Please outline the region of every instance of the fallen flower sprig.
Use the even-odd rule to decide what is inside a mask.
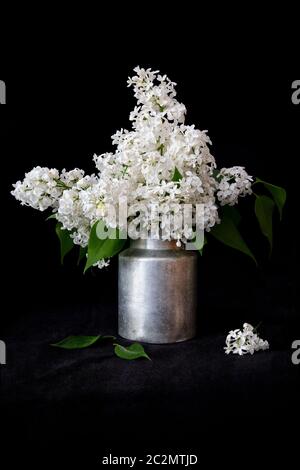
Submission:
[[[249,354],[253,355],[257,351],[269,349],[269,345],[268,341],[261,339],[256,332],[257,329],[251,325],[246,322],[243,326],[243,330],[238,329],[230,331],[226,339],[226,347],[224,347],[226,354],[237,354],[241,356],[244,355]]]

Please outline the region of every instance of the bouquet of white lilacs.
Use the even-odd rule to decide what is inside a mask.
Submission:
[[[256,259],[239,232],[238,225],[240,217],[235,207],[241,197],[251,195],[253,184],[259,184],[267,190],[270,196],[255,194],[255,212],[263,233],[272,245],[272,212],[276,203],[281,215],[286,196],[284,189],[250,177],[242,166],[218,169],[215,160],[210,151],[211,142],[206,132],[185,123],[186,107],[176,99],[175,84],[165,75],[160,75],[158,71],[136,67],[134,76],[128,79],[128,86],[133,88],[137,104],[129,117],[133,127],[130,131],[122,129],[112,136],[112,142],[116,147],[115,151],[94,156],[96,171],[94,175],[85,175],[84,170],[76,169],[70,171],[36,167],[26,174],[24,180],[14,184],[13,196],[23,204],[41,211],[52,210],[51,218],[58,220],[56,230],[61,242],[62,257],[75,245],[79,245],[81,257],[87,256],[86,269],[96,265],[101,268],[107,265],[110,258],[123,249],[127,238],[137,238],[138,230],[153,234],[153,223],[155,236],[167,240],[175,240],[179,246],[193,240],[195,224],[200,223],[202,229],[222,242]],[[187,205],[192,207],[192,226],[183,223],[180,209]],[[106,230],[114,232],[113,240],[100,239],[97,233],[100,224]],[[120,216],[120,207],[124,203],[128,209],[125,217]],[[197,219],[196,206],[202,206],[201,221]],[[201,246],[195,245],[202,252],[206,237]],[[172,225],[168,223],[172,215]]]

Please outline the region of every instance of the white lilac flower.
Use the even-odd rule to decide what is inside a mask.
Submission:
[[[11,194],[24,205],[30,206],[35,209],[43,211],[49,208],[53,208],[57,207],[58,201],[63,191],[59,184],[59,172],[55,169],[44,168],[37,166],[27,173],[26,173],[23,182],[19,181],[13,185],[14,189]]]
[[[118,213],[119,201],[126,201],[128,205],[135,208],[128,212],[128,223],[134,222],[133,226],[150,229],[149,214],[154,204],[164,208],[155,221],[155,225],[168,226],[167,217],[174,214],[174,207],[183,207],[186,203],[193,206],[192,221],[200,223],[201,229],[209,231],[216,224],[220,222],[218,211],[220,205],[237,203],[239,197],[250,194],[252,179],[242,167],[224,168],[217,172],[215,160],[210,151],[211,143],[206,131],[200,131],[193,125],[185,125],[186,107],[176,99],[175,84],[165,75],[160,75],[158,71],[136,67],[134,77],[128,79],[128,86],[132,87],[138,103],[130,114],[131,130],[121,129],[112,136],[112,142],[116,151],[93,156],[98,174],[85,177],[83,170],[76,169],[69,171],[63,170],[60,175],[58,170],[38,167],[27,173],[23,182],[17,182],[12,193],[22,203],[39,210],[50,208],[55,212],[64,229],[70,230],[75,243],[86,247],[92,225],[101,218],[108,227],[123,228],[124,222],[114,215]],[[186,242],[192,231],[181,223],[180,213],[177,208],[169,234],[164,234],[165,239],[174,239],[179,245]],[[196,206],[203,206],[202,215],[197,214]],[[180,177],[179,181],[172,181],[176,170]],[[139,214],[138,223],[133,220]],[[116,211],[110,210],[113,205]]]
[[[94,267],[98,267],[99,269],[103,269],[104,267],[108,267],[110,263],[110,260],[106,260],[102,259],[100,260],[93,265]]]
[[[85,216],[85,215],[81,198],[81,194],[84,194],[92,188],[98,181],[97,177],[93,176],[86,176],[78,180],[72,188],[64,190],[62,195],[59,200],[56,217],[59,222],[61,222],[63,228],[67,230],[72,231],[71,236],[73,239],[74,243],[84,247],[87,246],[91,227],[90,219]]]
[[[63,169],[61,174],[60,175],[60,179],[66,186],[70,188],[73,186],[80,180],[84,177],[85,172],[82,170],[76,168],[70,171],[65,171],[67,170]]]
[[[133,123],[133,131],[127,131],[122,129],[112,136],[113,144],[117,146],[115,153],[108,153],[93,157],[100,174],[99,178],[98,199],[104,204],[125,196],[129,204],[138,202],[149,207],[153,204],[167,205],[178,204],[205,204],[204,228],[209,231],[219,220],[215,196],[218,185],[213,175],[213,170],[216,166],[215,161],[208,147],[210,141],[206,133],[184,124],[186,109],[175,98],[176,94],[174,84],[165,76],[157,76],[157,72],[136,68],[137,75],[128,81],[129,86],[133,86],[138,105],[130,115],[130,119]],[[171,234],[174,239],[185,242],[187,231],[184,226],[177,224],[173,229]],[[183,177],[179,183],[172,181],[175,167]],[[143,220],[141,225],[147,225],[147,221]],[[90,207],[87,197],[86,208]]]
[[[37,166],[29,172],[25,174],[25,177],[22,182],[20,181],[13,185],[14,189],[11,194],[24,205],[28,205],[37,210],[43,211],[49,208],[57,209],[60,197],[61,197],[65,189],[71,188],[75,184],[84,176],[84,170],[75,169],[68,172],[64,169],[60,175],[57,169],[51,169],[44,167]]]
[[[226,347],[224,347],[226,354],[235,354],[242,355],[249,354],[253,355],[257,351],[269,349],[269,345],[268,341],[263,340],[257,335],[256,331],[252,325],[245,323],[243,326],[243,330],[236,330],[230,331],[226,339]]]
[[[222,205],[235,205],[238,201],[238,197],[243,197],[252,193],[251,185],[253,180],[252,176],[249,176],[243,167],[236,166],[228,169],[224,168],[220,170],[219,176],[220,180],[217,195],[218,199]]]

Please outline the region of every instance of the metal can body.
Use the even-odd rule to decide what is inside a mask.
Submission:
[[[119,256],[119,335],[130,340],[158,344],[164,344],[184,341],[196,336],[196,304],[197,254],[193,251],[186,251],[176,247],[175,242],[169,242],[148,239],[131,242],[130,248],[122,252]]]

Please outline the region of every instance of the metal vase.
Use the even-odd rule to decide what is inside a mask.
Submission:
[[[196,333],[196,302],[197,254],[193,251],[186,251],[177,247],[175,242],[148,239],[132,241],[129,249],[122,252],[119,257],[119,335],[127,340],[158,344],[163,344],[181,342],[193,338]]]

